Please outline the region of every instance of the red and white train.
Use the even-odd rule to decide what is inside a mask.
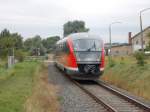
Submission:
[[[57,66],[58,67],[64,71],[74,79],[85,80],[95,80],[99,78],[103,73],[104,69],[104,57],[105,59],[104,52],[104,48],[102,39],[99,36],[90,34],[88,33],[74,33],[60,40],[56,43],[55,52],[55,63]]]

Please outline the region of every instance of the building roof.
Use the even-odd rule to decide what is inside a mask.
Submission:
[[[130,44],[126,43],[112,43],[112,48],[115,47],[130,46],[132,46]],[[106,49],[109,48],[110,44],[109,43],[105,43],[105,47]],[[132,39],[136,37],[142,33],[140,32],[136,34],[132,37]],[[144,32],[149,29],[150,29],[150,26],[149,26],[142,31]]]
[[[140,32],[136,34],[132,37],[132,39],[136,37],[142,33]],[[150,26],[149,26],[145,28],[142,32],[144,32],[150,28]]]
[[[101,37],[97,35],[86,32],[82,32],[78,33],[73,33],[66,37],[69,37],[73,39],[73,40],[80,39],[97,39],[102,41]]]
[[[112,43],[112,46],[111,47],[118,47],[127,46],[131,46],[127,43]],[[105,43],[105,46],[103,47],[108,48],[110,47],[110,45],[109,43]]]
[[[131,45],[127,43],[124,43],[119,45],[113,46],[112,47],[112,48],[117,47],[130,46],[131,46]]]

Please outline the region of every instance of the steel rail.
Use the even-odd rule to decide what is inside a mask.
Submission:
[[[120,97],[131,103],[132,103],[136,106],[138,106],[138,107],[143,109],[144,110],[148,112],[150,112],[150,106],[147,105],[129,96],[125,94],[124,93],[117,90],[109,86],[109,85],[102,81],[95,81],[97,84],[107,90]]]
[[[111,106],[109,105],[104,101],[96,96],[88,90],[86,89],[80,84],[76,81],[72,79],[67,75],[65,74],[66,77],[77,86],[88,95],[93,99],[99,104],[103,106],[104,106],[105,109],[110,112],[119,112]]]

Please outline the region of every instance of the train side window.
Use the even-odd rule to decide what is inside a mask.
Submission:
[[[55,46],[55,50],[56,56],[57,56],[59,52],[59,45],[57,45]]]
[[[59,43],[59,52],[61,48],[60,44]]]
[[[60,51],[61,49],[61,44],[58,44],[57,49],[57,51]]]
[[[69,48],[67,42],[64,42],[64,51],[65,53],[69,53]]]
[[[60,51],[61,49],[61,43],[60,45]]]

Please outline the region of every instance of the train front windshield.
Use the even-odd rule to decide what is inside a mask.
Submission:
[[[101,40],[95,39],[77,39],[79,40],[74,40],[73,43],[74,47],[74,51],[78,62],[99,62],[100,60],[102,47],[102,43]]]
[[[74,40],[73,43],[74,47],[74,51],[101,51],[102,47],[102,42],[100,40],[96,39],[77,39],[79,40]]]

